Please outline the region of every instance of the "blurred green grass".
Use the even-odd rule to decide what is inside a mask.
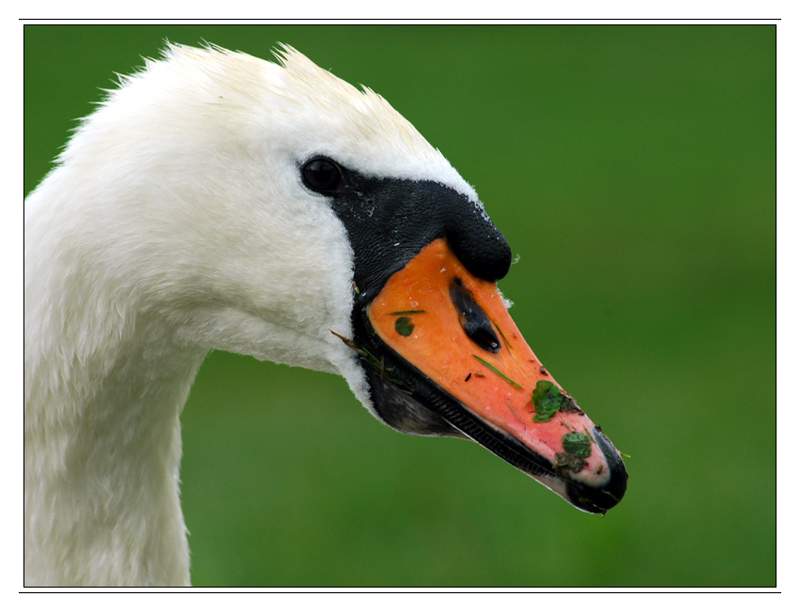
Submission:
[[[760,26],[25,26],[25,193],[41,180],[77,118],[86,115],[115,77],[157,55],[165,39],[192,45],[206,41],[265,57],[278,40],[291,44],[347,81],[366,84],[389,99],[474,186],[520,260],[499,286],[516,305],[511,312],[539,358],[626,454],[630,488],[622,504],[602,518],[582,514],[476,445],[458,440],[403,437],[372,419],[338,378],[220,353],[211,354],[198,376],[183,417],[184,450],[182,495],[192,551],[194,585],[350,586],[772,586],[776,581],[775,454],[775,27]]]

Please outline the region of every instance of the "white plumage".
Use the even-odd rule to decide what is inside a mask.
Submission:
[[[54,169],[26,201],[25,304],[25,585],[189,585],[189,551],[179,497],[180,415],[196,372],[210,349],[223,350],[342,375],[360,401],[381,421],[406,433],[470,437],[584,511],[602,515],[626,493],[627,473],[619,452],[542,365],[521,337],[494,282],[508,273],[512,251],[471,188],[436,149],[376,93],[354,89],[287,46],[279,54],[279,65],[219,49],[170,46],[161,61],[148,62],[143,72],[126,78],[78,128]]]
[[[368,174],[434,180],[475,198],[474,191],[424,138],[378,95],[351,87],[289,47],[282,48],[280,65],[216,48],[198,49],[170,45],[163,60],[148,62],[143,72],[127,78],[77,130],[55,168],[26,201],[26,360],[25,365],[26,581],[27,585],[189,584],[189,554],[178,494],[178,469],[181,452],[179,416],[195,374],[210,348],[343,375],[359,399],[372,410],[364,377],[354,355],[330,330],[349,336],[352,305],[352,252],[343,226],[319,195],[310,192],[298,178],[297,163],[311,154],[327,154]]]

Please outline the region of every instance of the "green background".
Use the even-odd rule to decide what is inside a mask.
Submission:
[[[267,58],[276,41],[288,42],[347,81],[366,84],[389,99],[474,186],[520,260],[499,286],[516,304],[511,312],[533,349],[556,378],[626,454],[630,481],[626,499],[604,517],[583,514],[472,442],[399,435],[372,418],[337,377],[215,352],[200,371],[184,414],[183,502],[192,551],[193,583],[199,585],[343,586],[772,586],[776,581],[775,442],[775,28],[771,26],[151,26],[25,26],[25,191],[40,181],[77,117],[86,115],[115,77],[157,54],[165,39],[192,45],[206,41]]]

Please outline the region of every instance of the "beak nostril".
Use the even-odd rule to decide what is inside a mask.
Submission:
[[[497,337],[491,329],[486,329],[483,327],[473,327],[468,322],[461,324],[467,336],[476,344],[483,349],[489,352],[495,353],[499,351],[501,347],[500,343]]]
[[[456,277],[450,285],[450,297],[459,315],[459,322],[466,335],[478,346],[487,352],[496,353],[501,349],[501,344],[488,317],[477,303],[469,290],[465,288],[460,278]]]

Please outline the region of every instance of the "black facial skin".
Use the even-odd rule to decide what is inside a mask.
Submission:
[[[419,181],[368,177],[345,168],[334,161],[321,157],[313,157],[300,168],[303,181],[308,188],[328,196],[333,210],[346,228],[355,256],[355,282],[358,289],[357,306],[368,304],[380,291],[390,276],[402,268],[426,246],[438,238],[447,238],[449,246],[464,266],[476,277],[492,281],[506,276],[511,263],[511,250],[503,235],[488,219],[478,204],[451,188],[431,181]]]
[[[421,435],[442,435],[471,438],[516,467],[529,474],[557,477],[552,464],[512,437],[488,425],[382,342],[372,329],[365,309],[379,293],[391,275],[400,270],[424,248],[436,239],[446,238],[452,251],[471,274],[484,280],[495,281],[507,275],[511,261],[511,250],[501,232],[492,224],[479,205],[453,189],[435,182],[368,177],[348,169],[331,159],[319,156],[305,161],[300,167],[300,175],[306,187],[328,197],[332,209],[345,226],[354,254],[355,302],[352,317],[354,344],[372,357],[362,359],[375,409],[387,424],[403,432]],[[627,477],[624,465],[611,444],[598,428],[594,433],[610,467],[611,479],[601,491],[573,481],[566,481],[568,500],[577,507],[590,513],[602,513],[617,504],[625,492]],[[499,350],[500,342],[486,316],[463,286],[457,281],[450,287],[450,297],[465,332],[478,348],[491,353]]]

